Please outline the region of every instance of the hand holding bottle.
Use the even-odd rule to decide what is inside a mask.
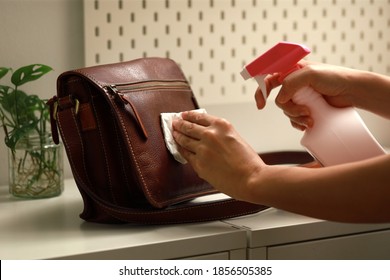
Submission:
[[[341,68],[312,64],[303,62],[302,59],[311,52],[303,45],[286,42],[280,42],[250,63],[245,66],[241,73],[244,79],[254,77],[260,86],[256,93],[257,106],[261,108],[265,106],[265,100],[268,96],[271,89],[276,86],[282,84],[282,88],[277,98],[277,102],[290,118],[293,126],[305,131],[301,143],[322,165],[327,166],[362,160],[384,154],[384,150],[370,132],[359,115],[352,107],[356,107],[353,88],[354,84],[349,81],[359,75],[359,71],[348,70]],[[357,89],[357,93],[362,92]]]
[[[325,100],[332,106],[341,108],[351,106],[367,110],[386,118],[390,118],[390,110],[385,106],[390,100],[390,93],[387,92],[390,85],[390,79],[385,76],[370,72],[356,70],[343,67],[304,61],[299,62],[300,69],[287,76],[282,83],[279,80],[279,74],[270,75],[265,78],[265,82],[267,89],[267,95],[269,95],[272,89],[282,86],[276,99],[276,103],[290,119],[293,126],[298,129],[303,130],[313,125],[313,121],[310,115],[310,111],[306,106],[295,104],[292,100],[293,95],[300,89],[309,86],[322,95]],[[257,107],[261,110],[265,105],[265,101],[261,92],[260,88],[258,88],[255,95]]]

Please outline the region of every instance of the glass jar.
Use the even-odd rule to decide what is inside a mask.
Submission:
[[[58,145],[54,143],[50,134],[41,135],[35,134],[30,134],[19,140],[15,147],[15,150],[9,150],[9,192],[16,197],[29,198],[43,198],[57,196],[61,194],[63,190],[64,181],[63,170],[63,151],[61,143]]]

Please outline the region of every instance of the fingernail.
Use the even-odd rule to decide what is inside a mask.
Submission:
[[[285,98],[279,94],[276,98],[275,101],[278,103],[283,104],[287,102],[289,100],[285,100]]]
[[[314,123],[314,120],[312,118],[308,118],[306,124],[308,128],[309,128],[313,127]]]
[[[172,122],[172,126],[174,129],[177,125],[178,121],[177,119],[173,119]]]

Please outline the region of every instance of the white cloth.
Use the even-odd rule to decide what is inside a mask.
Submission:
[[[177,144],[173,137],[172,132],[172,121],[176,119],[182,119],[182,112],[178,113],[161,113],[161,124],[165,142],[168,149],[175,159],[179,162],[183,164],[187,163],[186,159],[184,158],[178,150]],[[192,111],[203,113],[206,113],[206,109],[197,109]]]

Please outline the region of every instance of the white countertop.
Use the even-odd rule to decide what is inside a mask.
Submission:
[[[250,248],[283,244],[305,241],[315,240],[332,237],[336,237],[359,233],[380,231],[381,230],[390,229],[390,224],[386,223],[380,224],[358,224],[342,223],[320,220],[295,214],[272,208],[262,212],[248,216],[230,219],[226,222],[238,227],[248,229],[248,247]]]
[[[242,249],[246,247],[246,232],[230,225],[219,221],[204,223],[158,226],[110,225],[90,223],[86,222],[78,217],[82,209],[82,200],[73,180],[66,180],[64,191],[60,196],[48,199],[28,200],[20,200],[9,196],[7,186],[0,187],[0,259],[39,259],[62,258],[113,259],[161,259],[180,258],[218,252],[226,250]]]
[[[246,250],[246,248],[254,248],[347,235],[365,232],[373,232],[390,228],[390,224],[347,224],[324,221],[302,216],[271,208],[257,214],[221,221],[202,223],[156,226],[110,225],[90,223],[80,220],[79,215],[83,207],[81,197],[73,180],[68,178],[65,182],[64,192],[60,196],[48,199],[28,200],[16,199],[9,195],[7,186],[0,186],[0,259],[55,259],[59,258],[70,259],[161,259],[184,258],[234,250]]]

